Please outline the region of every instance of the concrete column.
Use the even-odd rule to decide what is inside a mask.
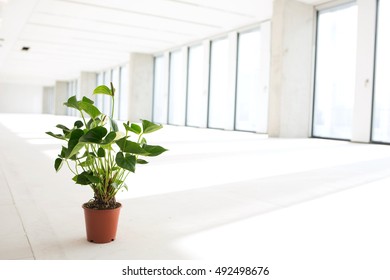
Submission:
[[[371,135],[371,125],[372,103],[374,69],[375,39],[376,13],[376,1],[368,0],[357,0],[358,10],[358,33],[356,69],[356,91],[355,95],[352,134],[352,141],[357,142],[370,142]]]
[[[63,103],[67,101],[68,98],[67,93],[67,82],[61,81],[57,81],[55,87],[55,100],[54,113],[57,115],[67,115],[66,106],[63,105]]]
[[[93,99],[93,91],[96,87],[96,73],[94,72],[81,72],[80,75],[80,77],[78,85],[78,92],[80,92],[80,96],[86,96],[91,99]]]
[[[47,114],[54,114],[54,108],[55,106],[54,101],[55,103],[54,94],[54,87],[44,87],[43,90],[43,96],[42,113]]]
[[[152,55],[146,54],[135,53],[131,53],[129,61],[129,81],[128,104],[128,118],[130,121],[137,122],[141,119],[146,119],[151,120],[152,116],[153,87],[153,67],[154,59]]]
[[[271,36],[272,47],[271,54],[270,81],[269,102],[269,111],[268,132],[270,137],[309,137],[311,133],[312,91],[312,79],[315,21],[315,11],[313,6],[305,4],[292,0],[274,0]]]

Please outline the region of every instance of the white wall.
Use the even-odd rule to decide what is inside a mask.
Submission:
[[[43,87],[35,85],[14,84],[8,83],[0,83],[0,113],[42,113],[43,95]]]

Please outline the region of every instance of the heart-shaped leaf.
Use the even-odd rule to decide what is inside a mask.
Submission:
[[[107,133],[107,129],[105,127],[99,126],[97,127],[90,129],[92,130],[87,131],[85,135],[84,135],[80,138],[80,142],[85,142],[99,144],[103,141],[102,140]]]
[[[101,86],[96,87],[93,93],[94,94],[103,94],[111,96],[113,96],[111,89],[104,85],[99,85]]]
[[[89,102],[84,101],[80,101],[79,104],[79,108],[86,112],[92,119],[94,119],[102,114],[101,113],[99,110],[99,109]]]
[[[116,163],[118,166],[123,168],[134,173],[135,172],[136,158],[135,156],[129,154],[125,154],[121,152],[118,152],[115,159]]]
[[[145,144],[144,146],[143,144],[143,148],[148,154],[148,156],[157,156],[161,154],[166,151],[168,150],[160,146],[149,145]]]
[[[69,98],[67,102],[64,103],[64,105],[70,108],[74,108],[75,109],[80,110],[79,106],[79,102],[77,100],[76,96],[73,96]]]
[[[153,132],[158,130],[162,128],[163,127],[160,123],[160,125],[154,123],[147,120],[142,120],[143,133],[145,134]]]
[[[132,141],[126,140],[126,138],[125,137],[116,141],[117,146],[118,145],[122,152],[140,155],[149,155],[149,153],[142,148],[138,143]]]

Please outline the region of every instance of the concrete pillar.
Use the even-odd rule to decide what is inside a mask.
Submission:
[[[137,122],[141,119],[151,120],[152,116],[153,85],[153,75],[154,59],[152,55],[146,54],[135,53],[131,53],[129,60],[129,90],[127,98],[128,102],[128,120],[135,122]]]
[[[43,90],[43,96],[42,113],[47,114],[54,114],[54,108],[55,106],[54,101],[55,103],[54,94],[54,87],[44,87]]]
[[[356,69],[356,91],[355,95],[352,134],[352,141],[357,142],[370,142],[371,134],[372,97],[373,92],[373,88],[375,52],[375,38],[376,34],[375,30],[376,26],[376,1],[368,0],[358,0],[358,33]]]
[[[272,41],[270,76],[269,107],[269,111],[268,132],[270,137],[309,137],[311,133],[312,97],[312,79],[315,21],[315,11],[313,6],[305,4],[292,0],[275,0],[273,9],[271,43]]]
[[[78,92],[80,92],[80,97],[77,98],[80,98],[81,96],[85,96],[91,99],[95,99],[93,97],[93,91],[96,87],[96,73],[94,72],[81,72],[80,75],[78,86]]]
[[[67,88],[67,82],[61,81],[57,81],[55,87],[55,100],[54,113],[57,115],[66,115],[67,113],[66,106],[63,105],[63,103],[67,101],[68,97]]]

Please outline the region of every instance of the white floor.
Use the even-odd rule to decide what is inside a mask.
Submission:
[[[317,280],[336,272],[335,279],[385,279],[389,279],[390,243],[390,146],[315,139],[270,139],[258,134],[166,126],[151,137],[149,142],[161,145],[170,150],[163,156],[151,159],[149,165],[139,167],[136,174],[129,176],[129,192],[120,194],[119,199],[123,205],[116,242],[102,245],[92,244],[86,241],[81,204],[93,197],[89,189],[72,183],[70,173],[64,168],[58,173],[54,172],[53,161],[62,143],[45,135],[44,131],[55,131],[56,123],[73,124],[74,118],[43,115],[4,115],[0,116],[0,259],[60,259],[193,260],[256,260],[261,264],[273,264],[275,273],[300,276],[315,275]]]

